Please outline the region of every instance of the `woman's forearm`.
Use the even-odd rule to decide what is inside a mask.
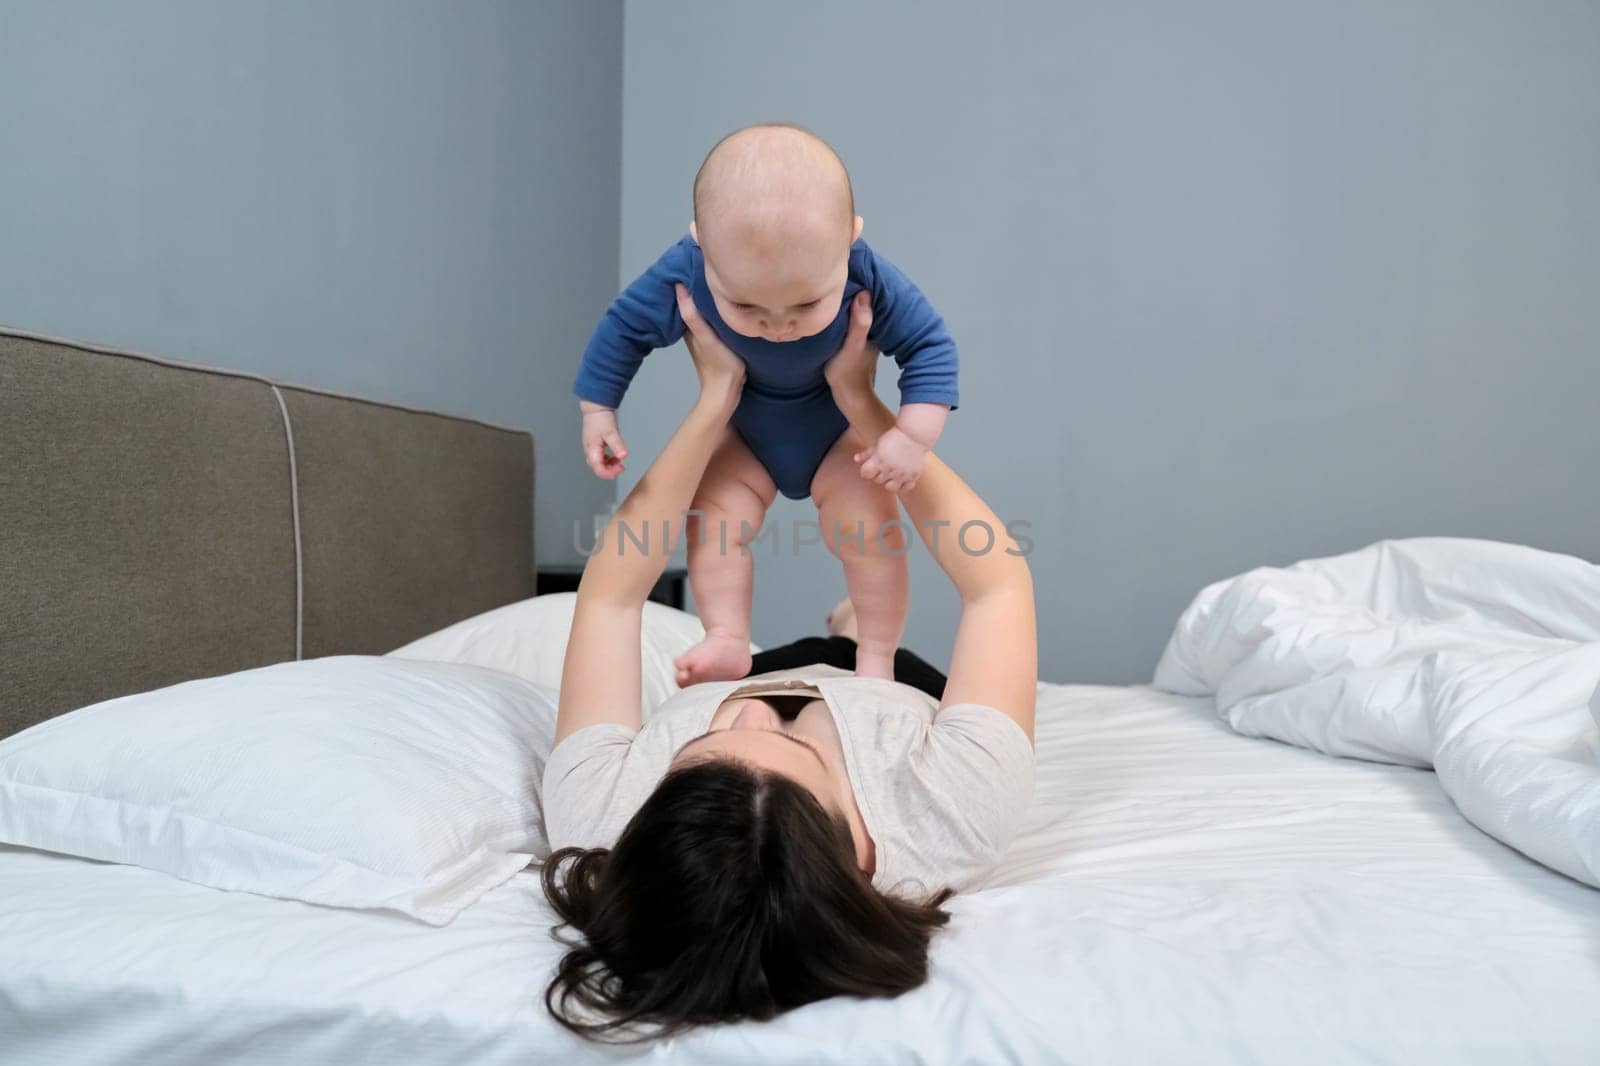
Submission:
[[[685,522],[685,516],[711,456],[722,436],[739,396],[739,382],[718,380],[707,384],[674,435],[612,517],[597,540],[580,582],[579,595],[624,604],[643,603],[667,566]]]
[[[853,429],[866,445],[871,445],[884,432],[896,424],[895,416],[867,384],[855,383],[850,386],[834,386],[832,391],[835,402]]]
[[[901,501],[927,549],[953,583],[967,604],[992,594],[1031,590],[1031,575],[1023,555],[1003,523],[978,494],[933,452],[926,457],[923,473],[916,485],[900,494]]]
[[[991,593],[1031,585],[1031,574],[1017,546],[994,511],[947,465],[930,452],[921,477],[914,488],[900,494],[900,499],[927,549],[966,602]],[[857,383],[835,389],[834,399],[857,434],[869,442],[895,424],[895,416],[869,387]]]

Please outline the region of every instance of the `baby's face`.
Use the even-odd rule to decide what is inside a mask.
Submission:
[[[719,314],[729,327],[741,334],[774,342],[791,341],[821,333],[835,319],[842,304],[848,273],[850,241],[837,231],[813,236],[796,235],[778,245],[769,241],[748,241],[729,235],[713,242],[711,249],[703,246],[707,282]]]

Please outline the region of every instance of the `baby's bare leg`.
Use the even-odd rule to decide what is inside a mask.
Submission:
[[[813,480],[812,491],[828,548],[841,560],[858,631],[856,666],[857,676],[892,678],[894,655],[903,632],[909,593],[905,532],[897,525],[882,528],[899,517],[898,499],[880,487],[862,478],[851,455],[864,447],[853,432],[846,432],[828,453]]]
[[[691,517],[688,524],[688,571],[697,609],[707,634],[703,640],[675,660],[677,682],[682,687],[706,681],[738,679],[749,672],[751,660],[749,648],[753,579],[753,556],[742,549],[760,528],[777,492],[771,478],[736,433],[730,429],[709,463],[691,506],[703,515]]]

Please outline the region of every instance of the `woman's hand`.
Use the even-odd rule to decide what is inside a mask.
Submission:
[[[837,404],[848,413],[847,405],[871,393],[879,352],[866,338],[873,319],[870,299],[867,291],[862,291],[852,300],[849,331],[839,352],[825,365],[824,374]]]
[[[676,290],[679,312],[687,328],[683,339],[690,352],[701,386],[702,396],[720,400],[731,399],[735,405],[741,392],[746,373],[745,363],[722,342],[700,314],[685,286],[678,283]]]

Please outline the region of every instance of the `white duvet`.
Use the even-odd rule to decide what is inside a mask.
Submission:
[[[1251,571],[1205,588],[1181,617],[1155,675],[1155,686],[1184,695],[1214,697],[1218,711],[1235,730],[1343,756],[1434,768],[1440,784],[1468,820],[1538,861],[1591,885],[1600,885],[1600,610],[1600,568],[1576,558],[1506,544],[1456,539],[1386,541],[1343,556]]]

